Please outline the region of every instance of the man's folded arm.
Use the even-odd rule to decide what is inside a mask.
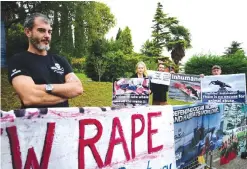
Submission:
[[[63,84],[52,84],[53,86],[52,94],[62,97],[68,98],[73,98],[82,94],[83,93],[83,89],[82,84],[78,77],[73,73],[68,73],[65,77],[65,83]],[[41,90],[43,87],[41,84],[40,86]]]
[[[34,105],[52,105],[57,104],[63,102],[67,100],[67,98],[62,97],[53,95],[46,92],[45,89],[45,85],[36,85],[31,77],[23,75],[21,75],[14,77],[12,80],[12,84],[17,93],[25,106]]]

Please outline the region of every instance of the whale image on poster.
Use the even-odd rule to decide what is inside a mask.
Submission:
[[[246,87],[245,74],[233,74],[229,75],[224,75],[210,76],[206,76],[201,80],[202,98],[202,102],[207,103],[205,102],[212,103],[245,103],[246,101]]]
[[[196,75],[178,74],[171,74],[171,81],[170,83],[168,95],[170,99],[178,100],[188,102],[197,102],[201,100],[201,83],[200,76]]]

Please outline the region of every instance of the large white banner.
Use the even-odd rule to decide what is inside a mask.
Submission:
[[[5,112],[1,112],[1,169],[84,169],[106,168],[109,169],[145,169],[149,168],[156,169],[176,169],[174,145],[174,136],[173,113],[172,106],[152,106],[148,107],[127,108],[112,110],[109,108],[65,108],[35,109],[27,109]]]

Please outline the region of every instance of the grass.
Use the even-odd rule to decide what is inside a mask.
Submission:
[[[69,100],[70,106],[73,107],[102,107],[111,106],[112,94],[112,83],[108,82],[97,82],[93,81],[84,74],[82,73],[76,73],[82,82],[84,90],[83,94],[75,98]],[[13,88],[8,81],[7,74],[7,70],[3,69],[2,68],[1,77],[1,110],[7,111],[20,108],[20,102]],[[168,99],[168,103],[174,105],[179,105],[188,104],[190,103],[174,100]]]
[[[91,79],[87,77],[84,73],[75,73],[81,81],[91,81]]]
[[[20,108],[20,102],[17,95],[16,94],[13,88],[8,81],[7,70],[3,69],[1,71],[1,110],[5,110],[6,111],[18,108]]]

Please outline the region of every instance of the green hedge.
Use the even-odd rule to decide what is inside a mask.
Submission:
[[[82,58],[71,58],[71,65],[74,71],[74,72],[79,73],[83,72],[84,70],[86,58],[84,57]]]
[[[247,56],[246,56],[242,53],[240,52],[233,55],[226,57],[228,56],[222,56],[206,55],[202,55],[194,56],[186,62],[184,69],[186,74],[195,74],[199,75],[200,74],[211,75],[211,69],[213,65],[217,65],[221,66],[222,70],[222,74],[229,74],[246,73],[247,75]]]

